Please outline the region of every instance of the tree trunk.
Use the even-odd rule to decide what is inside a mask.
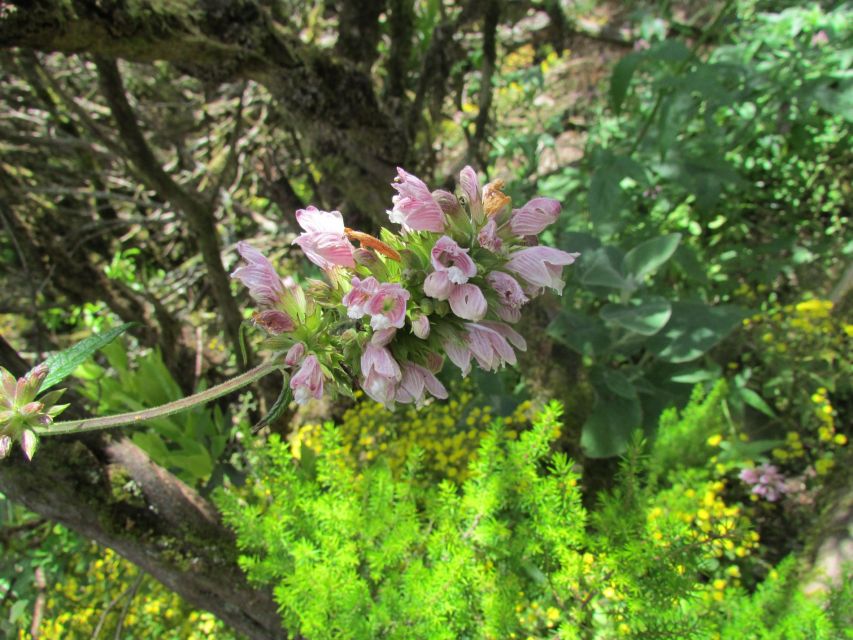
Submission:
[[[114,439],[102,433],[84,439],[66,438],[44,438],[32,462],[27,462],[18,451],[0,463],[0,491],[34,512],[114,550],[150,574],[193,606],[210,611],[224,622],[249,638],[261,640],[286,637],[270,593],[249,587],[237,564],[233,536],[219,521],[215,509],[194,491],[168,472],[154,464],[143,451],[126,438]],[[139,487],[142,497],[132,497],[113,488],[129,479]]]

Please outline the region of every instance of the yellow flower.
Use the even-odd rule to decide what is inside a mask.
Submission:
[[[722,435],[718,434],[710,436],[707,440],[707,444],[712,447],[716,447],[719,446],[723,439]]]

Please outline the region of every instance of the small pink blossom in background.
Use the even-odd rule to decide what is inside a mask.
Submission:
[[[521,307],[529,301],[522,288],[515,278],[509,275],[499,271],[495,271],[488,274],[486,278],[488,283],[498,295],[499,303],[496,313],[504,320],[508,322],[516,322],[520,319]]]
[[[651,45],[646,39],[641,38],[635,42],[633,47],[634,51],[643,51],[649,49]]]
[[[562,267],[573,263],[580,254],[576,253],[570,253],[546,246],[537,246],[517,250],[511,254],[505,268],[518,274],[531,285],[535,287],[550,287],[560,294],[566,282],[561,279]]]
[[[377,291],[379,287],[379,283],[375,277],[371,276],[363,280],[357,276],[353,276],[351,283],[352,289],[343,297],[342,302],[347,308],[347,316],[353,319],[359,319],[368,313],[368,304],[373,296]]]
[[[392,198],[393,208],[388,214],[391,221],[402,225],[404,231],[425,231],[440,232],[444,231],[445,223],[444,213],[424,182],[398,167],[398,177],[392,185],[399,193]]]
[[[282,333],[294,331],[295,324],[292,318],[286,313],[282,311],[274,309],[269,309],[254,314],[253,321],[269,333],[273,335],[278,335]]]
[[[477,238],[480,246],[494,253],[498,253],[503,245],[503,242],[497,233],[497,223],[495,217],[491,217],[479,232]]]
[[[260,306],[272,307],[280,302],[284,289],[281,279],[267,258],[245,241],[237,242],[237,250],[246,264],[238,267],[230,276],[239,280],[249,291],[250,297]]]
[[[811,46],[823,46],[829,42],[829,38],[825,30],[821,30],[814,34],[811,40]]]
[[[324,269],[328,269],[334,266],[354,268],[355,264],[353,256],[354,247],[346,237],[342,214],[337,211],[328,212],[320,210],[312,205],[296,212],[297,223],[306,231],[298,237],[294,241],[303,251],[310,261]]]
[[[788,489],[787,480],[774,465],[765,463],[757,468],[746,468],[742,470],[739,476],[742,481],[749,485],[753,485],[752,493],[761,497],[771,502],[777,501],[783,494],[787,493]]]
[[[381,283],[368,303],[367,309],[371,316],[371,327],[375,330],[380,330],[392,327],[402,328],[404,324],[407,302],[411,294],[400,285],[395,283]]]
[[[561,205],[557,200],[550,198],[538,197],[532,199],[519,209],[513,210],[510,220],[510,228],[516,236],[535,236],[539,234],[547,227],[556,221],[561,211]]]
[[[396,394],[396,401],[403,403],[414,403],[418,406],[423,405],[425,391],[440,399],[446,399],[448,394],[446,389],[431,371],[422,366],[411,363],[404,363],[402,367],[402,376]]]
[[[462,284],[477,274],[477,267],[468,254],[469,249],[462,249],[451,237],[443,236],[436,241],[431,251],[431,262],[434,270],[446,272],[448,280],[455,284]]]
[[[299,404],[305,404],[310,398],[321,399],[323,392],[323,373],[317,358],[313,353],[305,358],[299,370],[290,380],[290,386],[294,394],[295,401]]]
[[[412,320],[412,331],[419,339],[428,339],[430,332],[430,323],[428,317],[422,314],[417,314]]]
[[[298,365],[301,361],[306,351],[305,345],[300,342],[293,344],[286,353],[284,361],[286,365],[292,367]]]

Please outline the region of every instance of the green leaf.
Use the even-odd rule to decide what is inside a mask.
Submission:
[[[748,313],[740,307],[725,305],[712,307],[703,303],[687,302],[673,302],[672,307],[672,316],[669,323],[659,332],[649,340],[649,349],[665,362],[677,363],[690,361],[696,359],[718,343],[732,331]]]
[[[558,316],[549,324],[547,331],[548,335],[582,355],[595,356],[604,352],[610,346],[610,340],[607,330],[601,321],[597,318],[566,310],[562,310]]]
[[[673,233],[643,242],[635,247],[626,254],[623,263],[624,272],[631,274],[636,281],[641,281],[644,277],[657,269],[668,261],[677,249],[681,239],[681,233]]]
[[[723,441],[720,446],[722,451],[719,457],[722,462],[737,460],[754,460],[763,454],[785,444],[785,440],[760,440],[745,442],[737,440]]]
[[[601,248],[586,254],[582,254],[580,265],[582,270],[580,280],[582,284],[592,286],[600,286],[622,290],[628,287],[629,283],[619,270],[613,264],[614,260],[605,248]]]
[[[636,398],[632,399],[622,397],[605,389],[596,389],[599,393],[598,401],[592,413],[582,427],[581,445],[586,455],[592,458],[604,458],[620,455],[627,449],[632,433],[642,425],[642,411],[640,403]]]
[[[611,106],[614,112],[619,115],[621,111],[622,105],[627,95],[631,80],[639,64],[644,57],[636,53],[630,53],[619,60],[614,69],[611,77],[610,90],[610,98]]]
[[[637,391],[628,377],[618,370],[610,369],[604,369],[601,374],[602,379],[608,390],[621,397],[621,398],[637,400]]]
[[[111,342],[137,323],[125,323],[106,331],[89,337],[67,349],[50,356],[44,363],[49,367],[48,375],[41,386],[42,391],[59,383],[67,377],[81,364],[95,352]]]
[[[776,417],[776,414],[763,398],[756,392],[746,387],[737,387],[737,391],[745,403],[753,408],[770,417]]]
[[[652,298],[643,301],[638,304],[607,304],[600,311],[601,318],[606,322],[645,336],[654,335],[664,327],[670,319],[672,308],[670,302],[662,298]]]

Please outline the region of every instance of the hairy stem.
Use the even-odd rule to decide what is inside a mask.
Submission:
[[[279,364],[265,363],[227,381],[196,394],[154,408],[103,417],[60,422],[47,427],[41,427],[35,430],[41,436],[65,435],[105,429],[132,424],[139,424],[149,420],[167,416],[199,406],[250,384],[272,372],[281,369]]]

